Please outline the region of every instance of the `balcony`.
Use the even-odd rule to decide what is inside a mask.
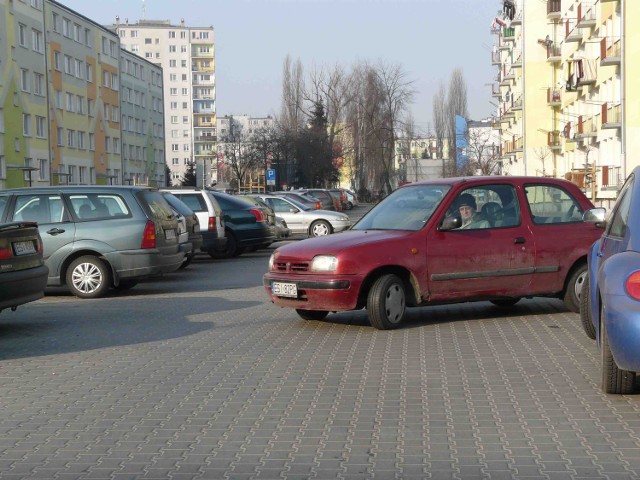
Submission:
[[[217,140],[217,136],[209,135],[197,135],[193,138],[195,142],[216,142]]]
[[[621,43],[619,38],[611,37],[603,37],[600,43],[600,59],[601,57],[600,66],[617,65],[621,65]]]
[[[492,96],[495,97],[502,97],[501,89],[499,84],[493,83],[492,86]]]
[[[517,137],[515,140],[514,148],[514,152],[523,152],[523,137]]]
[[[621,104],[613,105],[604,102],[601,108],[601,129],[612,129],[621,128],[622,124],[621,115]]]
[[[547,19],[552,20],[557,20],[561,18],[561,0],[547,0]]]
[[[556,130],[548,132],[548,147],[552,150],[560,150],[562,147],[560,137],[560,131]]]
[[[592,137],[595,137],[597,134],[597,129],[595,128],[595,124],[592,117],[586,118],[582,115],[578,117],[578,121],[576,134],[576,138],[583,140],[588,140]]]
[[[577,10],[577,28],[593,28],[596,24],[596,15],[595,8],[591,5],[583,5],[583,3],[579,3]]]
[[[515,28],[513,27],[504,27],[503,30],[503,39],[506,41],[511,41],[515,40]]]
[[[518,98],[512,101],[512,109],[515,111],[522,111],[523,107],[522,97],[518,97]]]
[[[617,191],[621,186],[624,182],[624,178],[621,173],[621,167],[605,166],[601,166],[601,179],[600,183],[602,190],[612,190]]]
[[[561,51],[561,47],[562,46],[553,44],[547,47],[547,62],[553,63],[557,63],[561,62],[562,58]]]
[[[565,42],[577,42],[582,41],[582,32],[577,27],[577,19],[567,19],[565,22],[565,36],[566,34]]]
[[[553,107],[557,107],[562,105],[562,101],[561,94],[560,90],[553,89],[548,87],[547,92],[547,105]]]
[[[502,63],[501,60],[501,56],[499,51],[493,51],[491,57],[492,65],[499,65]],[[493,47],[496,48],[498,47]]]
[[[500,36],[499,39],[498,46],[499,50],[511,50],[512,48],[512,44],[511,42],[504,39],[504,37]]]
[[[522,25],[522,12],[523,11],[519,10],[511,21],[510,26]]]
[[[512,63],[511,65],[512,69],[518,68],[522,68],[522,55],[520,54]]]

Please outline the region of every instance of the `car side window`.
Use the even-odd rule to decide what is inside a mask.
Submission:
[[[117,195],[109,194],[73,194],[68,196],[75,214],[80,220],[89,220],[106,219],[114,217],[126,217],[130,215],[129,210],[123,198]]]
[[[40,224],[59,223],[63,221],[65,217],[65,207],[59,194],[35,194],[33,195],[19,195],[16,199],[12,215],[14,221],[32,221]]]
[[[4,211],[8,202],[8,197],[6,196],[0,196],[0,220],[2,219],[4,215]]]
[[[608,225],[607,235],[615,237],[622,238],[625,236],[626,232],[628,218],[631,202],[630,185],[632,185],[634,181],[630,181],[625,186],[618,201],[618,205],[616,209],[613,213]]]
[[[276,213],[282,212],[287,213],[289,213],[290,209],[293,208],[289,203],[283,200],[279,199],[269,198],[268,200],[271,206]]]
[[[463,190],[454,200],[447,211],[447,216],[458,216],[462,222],[460,229],[479,229],[512,227],[520,224],[520,210],[515,189],[509,185],[484,185]]]
[[[534,224],[557,224],[581,222],[583,211],[578,201],[562,188],[554,185],[526,185],[525,190],[526,196],[532,218]]]
[[[184,203],[194,212],[206,212],[207,210],[205,201],[200,194],[185,194],[175,193],[174,195],[180,199]]]

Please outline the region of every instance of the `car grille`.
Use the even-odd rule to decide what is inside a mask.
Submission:
[[[309,262],[276,262],[274,265],[274,270],[280,272],[309,272]]]

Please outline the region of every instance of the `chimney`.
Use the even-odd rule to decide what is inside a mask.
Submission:
[[[118,16],[116,16],[116,26],[118,26],[120,22],[120,17]]]

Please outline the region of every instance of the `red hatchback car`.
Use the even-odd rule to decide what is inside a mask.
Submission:
[[[586,273],[586,258],[589,247],[603,232],[593,224],[582,221],[584,212],[594,207],[576,185],[565,180],[533,177],[509,177],[499,176],[443,179],[409,184],[399,188],[377,205],[349,230],[340,234],[288,244],[277,249],[270,258],[269,271],[264,276],[264,286],[274,304],[294,308],[303,319],[323,319],[328,313],[366,308],[371,325],[379,329],[390,329],[399,326],[407,307],[486,300],[500,306],[512,306],[524,297],[545,296],[562,298],[570,311],[579,312],[580,293]]]

